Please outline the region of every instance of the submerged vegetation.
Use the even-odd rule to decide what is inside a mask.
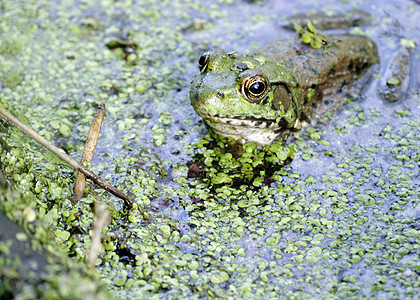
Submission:
[[[234,140],[221,137],[206,135],[197,145],[197,152],[192,162],[189,163],[188,178],[197,178],[208,187],[215,188],[222,186],[227,186],[241,190],[247,190],[266,186],[275,181],[281,181],[281,177],[286,174],[283,170],[283,166],[291,162],[294,156],[294,143],[286,146],[284,140],[280,140],[271,145],[264,147],[252,142],[242,143]]]
[[[313,3],[286,4],[276,1],[253,4],[237,1],[219,1],[214,4],[191,1],[84,1],[74,2],[28,1],[5,1],[0,8],[0,105],[73,157],[80,157],[92,118],[99,103],[106,102],[107,112],[91,169],[134,199],[133,207],[126,209],[122,201],[94,185],[88,184],[83,198],[75,204],[70,200],[76,173],[6,122],[0,122],[0,212],[25,229],[15,237],[35,243],[34,248],[49,261],[51,252],[59,257],[50,266],[41,290],[31,280],[15,281],[19,270],[9,259],[10,247],[0,233],[0,297],[31,299],[40,295],[52,299],[67,297],[85,299],[105,296],[104,285],[114,298],[248,298],[273,297],[410,298],[417,294],[420,287],[419,168],[420,154],[420,100],[416,83],[401,102],[387,103],[378,97],[375,85],[317,127],[306,128],[293,141],[286,144],[279,142],[263,149],[252,143],[243,144],[210,136],[188,103],[188,85],[196,69],[196,61],[202,51],[216,46],[228,50],[253,50],[287,33],[273,26],[285,10],[312,9]],[[382,57],[390,59],[399,43],[397,25],[393,25],[397,19],[403,24],[405,38],[419,43],[416,22],[420,15],[420,6],[413,1],[405,0],[396,4],[391,1],[384,2],[366,33],[380,41]],[[102,246],[99,250],[95,275],[84,267],[91,244],[95,200],[106,203],[112,220],[103,230]],[[349,3],[335,1],[332,8],[351,8]],[[372,8],[372,1],[362,1],[361,8]],[[419,60],[414,48],[413,57]]]

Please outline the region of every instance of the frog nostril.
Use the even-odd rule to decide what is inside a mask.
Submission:
[[[224,96],[224,93],[220,92],[217,92],[216,95],[216,97],[221,98]]]

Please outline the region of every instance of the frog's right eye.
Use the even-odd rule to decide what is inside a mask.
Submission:
[[[252,103],[260,103],[267,95],[270,89],[269,81],[268,81],[267,77],[261,74],[255,74],[250,76],[249,76],[242,80],[241,85],[241,92],[244,98],[248,101]]]
[[[206,51],[208,52],[204,52],[200,57],[198,62],[198,66],[201,73],[202,72],[206,71],[210,58],[211,55],[211,51]]]

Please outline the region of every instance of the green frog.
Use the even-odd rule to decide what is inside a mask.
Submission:
[[[317,49],[303,43],[298,36],[266,46],[252,55],[239,55],[216,49],[203,53],[198,62],[200,73],[194,77],[190,91],[191,103],[195,110],[215,133],[228,137],[264,144],[271,144],[280,137],[292,131],[299,130],[303,125],[311,122],[315,116],[321,116],[327,112],[336,110],[343,105],[343,97],[356,83],[365,82],[371,74],[371,67],[379,63],[378,49],[374,41],[364,36],[340,35],[322,36],[322,47]]]

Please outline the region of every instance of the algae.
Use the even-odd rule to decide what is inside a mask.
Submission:
[[[189,105],[188,88],[201,52],[215,46],[230,51],[249,52],[291,34],[277,26],[279,21],[300,10],[348,10],[354,5],[374,15],[371,24],[363,26],[363,32],[378,42],[382,62],[390,59],[401,41],[399,34],[419,45],[417,23],[420,7],[411,0],[384,1],[380,8],[372,1],[316,3],[310,0],[293,3],[270,1],[251,3],[240,1],[219,1],[211,3],[196,1],[69,1],[59,2],[22,0],[2,3],[0,26],[0,104],[74,157],[80,157],[92,117],[100,103],[105,102],[108,110],[92,165],[93,171],[136,198],[132,210],[124,210],[120,200],[89,184],[84,198],[74,206],[70,200],[75,173],[16,130],[1,122],[0,167],[7,181],[25,201],[20,202],[2,194],[0,208],[14,221],[22,225],[40,247],[62,250],[66,266],[78,266],[86,261],[93,221],[93,203],[99,199],[108,205],[113,221],[104,229],[103,243],[96,264],[101,281],[116,298],[316,298],[413,298],[420,290],[419,211],[419,114],[418,71],[413,72],[414,83],[405,99],[391,104],[380,100],[373,85],[362,94],[352,96],[348,105],[316,126],[301,131],[290,144],[275,144],[264,150],[250,143],[242,145],[212,137]],[[74,285],[61,280],[43,298],[58,297],[60,289],[70,290]],[[12,285],[17,273],[1,274],[1,292],[7,296],[5,278]],[[22,293],[22,298],[33,298],[34,285],[27,285],[31,293]],[[94,279],[89,291],[102,290]],[[260,167],[268,163],[276,167],[270,171]],[[1,253],[7,253],[8,245],[1,245]],[[70,273],[70,278],[77,281],[79,274]],[[413,49],[414,64],[419,54]],[[50,230],[36,230],[40,226]]]

